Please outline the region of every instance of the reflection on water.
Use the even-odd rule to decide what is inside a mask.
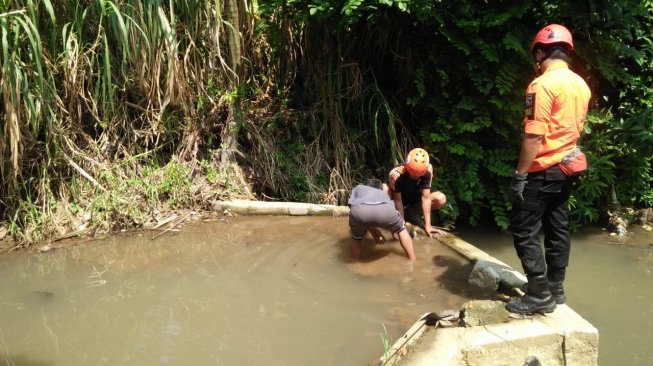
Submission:
[[[469,298],[486,298],[491,295],[478,293],[465,284],[471,265],[434,239],[420,238],[415,241],[418,262],[410,263],[396,241],[377,247],[366,241],[361,263],[348,260],[349,232],[346,218],[272,217],[240,217],[229,220],[195,223],[184,227],[181,233],[169,233],[151,241],[158,232],[146,232],[135,235],[118,235],[102,241],[80,241],[62,249],[41,254],[16,253],[0,259],[0,364],[22,365],[363,365],[371,363],[383,353],[382,333],[385,325],[392,343],[424,312],[458,308]]]
[[[653,331],[653,233],[637,227],[632,227],[632,234],[623,239],[609,236],[606,231],[595,228],[589,228],[572,236],[572,249],[565,287],[568,305],[598,328],[600,341],[599,348],[599,365],[605,366],[618,365],[653,365],[653,345],[650,337]],[[523,270],[514,250],[510,233],[475,228],[463,230],[459,236],[518,270]]]

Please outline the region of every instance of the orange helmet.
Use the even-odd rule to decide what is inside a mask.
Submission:
[[[573,40],[570,31],[565,27],[561,25],[557,24],[550,24],[541,29],[536,35],[530,49],[531,53],[537,44],[551,45],[554,44],[562,44],[566,46],[569,51],[574,50]]]
[[[405,164],[405,167],[411,177],[415,178],[420,177],[425,174],[428,169],[429,163],[429,158],[428,154],[424,149],[420,148],[416,148],[411,150],[407,156]]]

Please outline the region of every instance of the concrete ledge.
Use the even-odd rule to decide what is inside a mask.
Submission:
[[[514,319],[507,323],[489,324],[484,326],[447,328],[428,328],[409,352],[409,356],[402,360],[401,365],[514,365],[523,366],[530,357],[536,357],[541,365],[597,365],[598,353],[598,330],[565,305],[560,305],[553,314],[523,319]]]
[[[289,202],[254,201],[246,200],[234,200],[232,201],[219,201],[214,203],[213,208],[217,211],[228,211],[235,214],[254,215],[288,215],[301,216],[305,215],[324,216],[347,216],[349,212],[349,208],[345,206]]]
[[[525,318],[508,318],[504,322],[467,327],[439,328],[431,326],[425,326],[421,319],[403,336],[394,344],[390,351],[394,356],[387,359],[381,358],[380,365],[431,366],[456,365],[476,366],[495,365],[552,365],[556,366],[579,365],[598,365],[598,356],[599,334],[595,327],[566,305],[558,305],[555,311],[545,316],[539,314]],[[454,235],[449,235],[436,238],[472,261],[482,259],[506,265],[500,261]],[[418,332],[412,331],[417,324],[423,328]],[[524,277],[520,272],[514,272]]]

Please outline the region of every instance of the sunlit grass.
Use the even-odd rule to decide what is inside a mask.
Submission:
[[[280,13],[263,23],[251,2],[131,0],[95,0],[84,2],[13,0],[0,3],[0,28],[2,40],[1,117],[5,127],[0,136],[0,171],[2,175],[1,201],[7,208],[0,219],[9,223],[11,235],[25,245],[67,233],[103,234],[119,227],[140,226],[162,210],[207,207],[207,200],[235,197],[253,198],[249,181],[262,193],[276,199],[322,203],[344,204],[350,187],[364,174],[365,149],[361,138],[373,138],[381,160],[389,155],[399,158],[409,142],[395,129],[402,124],[377,86],[363,85],[363,72],[354,62],[341,68],[338,53],[325,57],[316,39],[298,39],[299,31]],[[287,104],[289,84],[301,73],[316,102],[308,111],[293,111]],[[267,41],[276,34],[282,38],[274,51]],[[368,120],[373,127],[370,136],[359,136]],[[300,56],[311,69],[298,70]],[[298,47],[305,47],[306,54],[301,55]]]
[[[243,123],[227,117],[238,101],[228,97],[245,82],[248,68],[234,69],[243,62],[239,32],[250,32],[251,23],[233,23],[251,10],[246,2],[225,4],[207,0],[176,2],[153,0],[96,0],[88,2],[63,2],[14,0],[0,2],[0,33],[2,49],[0,84],[0,116],[4,126],[0,138],[1,202],[8,207],[0,221],[7,220],[12,237],[25,244],[58,236],[54,224],[64,207],[74,208],[59,225],[70,230],[82,224],[80,214],[90,214],[88,226],[108,230],[117,225],[142,223],[153,205],[166,205],[173,208],[191,207],[195,203],[190,178],[196,163],[207,149],[221,149],[218,145],[200,148],[205,140],[226,140],[239,132],[231,127]],[[214,170],[225,170],[229,161],[213,161]],[[162,172],[161,181],[142,172]],[[218,192],[229,187],[215,185]],[[201,98],[203,102],[201,109],[195,101]],[[228,112],[221,116],[216,114],[217,110]],[[202,121],[211,118],[210,125]]]

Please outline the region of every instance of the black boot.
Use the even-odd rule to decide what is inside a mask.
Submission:
[[[564,292],[563,284],[565,277],[566,269],[556,269],[550,268],[547,274],[548,282],[548,287],[554,299],[557,304],[564,304],[566,301],[566,296]],[[527,281],[521,287],[522,292],[527,293],[529,292],[529,286]]]
[[[566,297],[563,286],[563,281],[556,281],[552,282],[548,282],[548,287],[557,305],[558,304],[564,304],[566,301]],[[528,281],[520,288],[523,293],[528,293],[529,289]]]
[[[548,313],[553,312],[556,307],[556,303],[551,294],[548,288],[547,275],[540,275],[538,276],[528,276],[528,291],[524,296],[512,298],[507,304],[506,308],[508,311],[524,315],[530,315],[536,312],[543,313]]]
[[[564,292],[563,283],[565,276],[566,272],[566,268],[556,269],[558,268],[549,268],[547,273],[548,281],[548,286],[554,299],[557,304],[564,304],[566,301],[566,296]]]
[[[558,304],[564,304],[566,301],[566,296],[564,292],[563,283],[562,281],[556,281],[554,282],[548,282],[549,289],[557,305]]]

